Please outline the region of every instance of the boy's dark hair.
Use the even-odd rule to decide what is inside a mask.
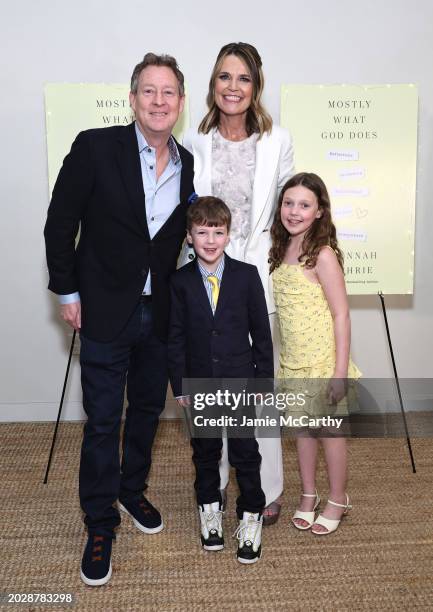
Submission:
[[[219,198],[212,196],[205,196],[203,197],[199,197],[187,208],[187,217],[186,219],[187,229],[190,233],[193,225],[209,226],[213,227],[222,226],[227,226],[227,232],[230,232],[231,220],[231,213],[227,205]]]

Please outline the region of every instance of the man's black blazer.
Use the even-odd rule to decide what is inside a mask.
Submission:
[[[138,146],[134,123],[129,125],[90,130],[80,133],[64,161],[54,188],[45,228],[46,249],[49,274],[49,289],[58,294],[69,294],[79,291],[82,305],[82,331],[85,336],[103,342],[112,340],[119,334],[138,303],[149,269],[151,270],[154,324],[155,331],[161,339],[166,340],[169,312],[169,293],[168,278],[175,269],[181,245],[185,236],[185,221],[188,198],[193,191],[193,157],[187,150],[177,144],[182,164],[180,192],[180,203],[158,233],[151,240],[147,226],[144,192]],[[79,242],[75,250],[75,239],[80,226]]]
[[[182,395],[182,378],[273,378],[273,348],[264,290],[256,267],[231,258],[225,254],[225,264],[216,311],[213,315],[199,268],[195,260],[178,270],[171,278],[171,310],[168,347],[170,379],[174,395],[178,396]]]

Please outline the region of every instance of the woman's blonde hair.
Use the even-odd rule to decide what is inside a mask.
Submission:
[[[251,104],[247,111],[246,122],[247,135],[258,133],[260,138],[266,132],[271,132],[272,128],[272,119],[260,102],[264,86],[264,78],[261,58],[255,47],[247,43],[238,42],[240,43],[230,43],[222,47],[217,57],[211,76],[209,83],[209,89],[206,100],[209,111],[202,120],[199,126],[198,131],[206,135],[212,129],[218,127],[220,118],[220,111],[215,101],[215,82],[225,58],[230,55],[234,55],[240,59],[246,66],[251,76],[253,88]]]

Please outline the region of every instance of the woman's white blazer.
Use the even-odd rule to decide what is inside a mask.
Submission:
[[[256,162],[252,197],[251,218],[251,232],[245,248],[245,261],[257,266],[264,287],[269,314],[276,312],[272,293],[269,289],[269,267],[268,260],[271,243],[270,230],[280,191],[284,184],[294,173],[293,147],[291,137],[288,131],[278,126],[274,125],[270,134],[266,133],[257,141],[256,150]],[[194,189],[199,196],[212,195],[211,184],[212,172],[211,168],[212,154],[212,131],[205,135],[191,129],[186,132],[182,144],[194,155]]]

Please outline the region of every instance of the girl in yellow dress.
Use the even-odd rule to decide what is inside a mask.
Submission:
[[[299,173],[290,179],[282,189],[271,230],[272,244],[270,259],[275,302],[280,325],[281,339],[280,365],[277,377],[291,390],[304,390],[305,404],[302,408],[303,414],[323,422],[326,415],[347,415],[347,380],[359,378],[360,372],[350,358],[350,318],[343,271],[343,256],[338,246],[335,227],[332,221],[329,196],[325,185],[318,175],[311,173]],[[338,430],[329,428],[315,430],[316,435],[298,435],[297,442],[299,468],[303,489],[299,506],[292,519],[293,524],[300,530],[311,529],[316,535],[324,535],[336,530],[342,517],[351,507],[345,490],[347,477],[347,451],[345,438],[338,436]],[[323,445],[327,465],[330,491],[323,512],[315,518],[315,511],[320,502],[315,485],[317,452],[320,439]]]

